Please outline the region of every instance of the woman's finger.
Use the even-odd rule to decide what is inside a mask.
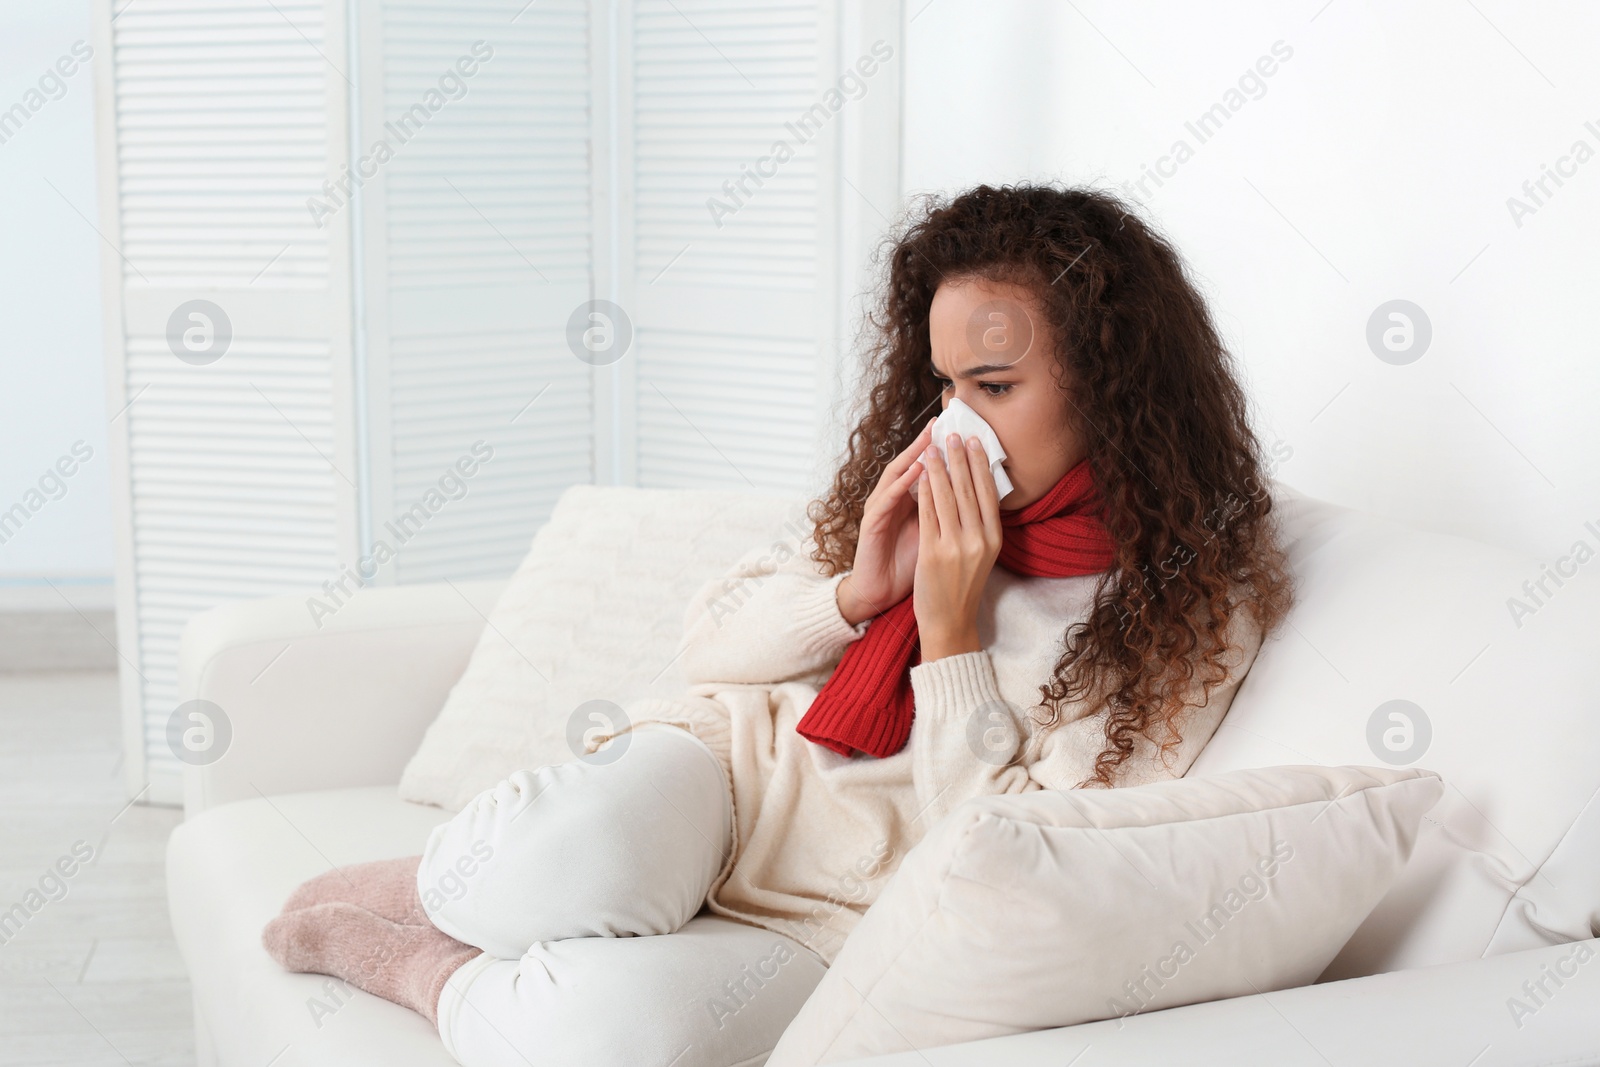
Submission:
[[[993,473],[987,461],[986,453],[980,443],[968,446],[968,455],[973,471],[973,475],[983,527],[992,546],[1003,537],[1003,530],[999,518],[999,496]]]
[[[931,429],[935,419],[930,419],[917,436],[904,450],[893,458],[885,469],[885,476],[891,483],[899,479],[915,462],[931,439]]]
[[[923,472],[919,476],[919,489],[917,497],[919,532],[919,560],[931,557],[932,543],[938,538],[938,526],[933,495],[931,487],[931,477],[925,465]]]
[[[949,458],[949,469],[952,485],[952,494],[962,529],[982,530],[983,523],[973,482],[975,476],[971,469],[973,465],[971,454],[966,442],[957,434],[955,443],[949,445],[947,454]]]
[[[941,462],[937,455],[925,460],[929,467],[929,485],[932,489],[934,508],[939,524],[939,533],[953,532],[959,529],[960,517],[954,499],[946,462]]]
[[[918,457],[899,476],[892,484],[896,490],[909,490],[910,486],[915,483],[924,469],[922,461]]]
[[[918,461],[920,454],[916,449],[915,441],[885,467],[878,482],[869,495],[867,505],[870,514],[880,507],[889,515],[904,515],[905,496],[910,494],[923,466]],[[918,441],[931,436],[932,419],[919,434]]]
[[[978,500],[995,505],[996,511],[998,506],[998,492],[993,473],[988,461],[987,455],[981,443],[967,442],[967,453],[973,475],[973,482]]]

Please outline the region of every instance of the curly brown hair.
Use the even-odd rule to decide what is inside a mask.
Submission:
[[[829,576],[852,568],[863,507],[889,459],[908,447],[942,394],[930,373],[929,306],[944,280],[1007,282],[1026,286],[1054,330],[1057,379],[1076,415],[1117,557],[1097,583],[1091,613],[1069,628],[1050,683],[1040,687],[1044,731],[1060,723],[1063,704],[1084,699],[1087,710],[1106,708],[1105,746],[1083,786],[1112,787],[1112,774],[1135,751],[1135,736],[1163,725],[1162,761],[1181,739],[1176,721],[1188,706],[1203,706],[1228,675],[1228,623],[1242,600],[1265,636],[1282,620],[1294,595],[1273,520],[1265,457],[1248,421],[1247,399],[1209,312],[1174,248],[1114,195],[1097,190],[1027,183],[996,188],[982,184],[947,201],[934,193],[912,203],[885,241],[888,262],[882,302],[867,313],[868,343],[862,411],[829,492],[808,506],[817,547],[812,556]],[[1199,695],[1192,690],[1198,663],[1205,668]]]

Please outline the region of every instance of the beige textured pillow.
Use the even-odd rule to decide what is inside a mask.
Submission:
[[[565,490],[493,609],[466,668],[403,773],[398,792],[403,799],[457,809],[516,770],[567,761],[581,751],[581,733],[598,713],[609,721],[635,699],[680,697],[686,686],[675,656],[689,599],[705,582],[724,576],[745,554],[770,552],[779,540],[796,549],[811,531],[803,497],[731,491],[660,490],[578,484]]]
[[[776,1047],[766,1067],[802,1067],[1079,1023],[1312,983],[1386,892],[1410,856],[1422,816],[1444,792],[1435,772],[1414,768],[1294,766],[1242,770],[1111,790],[1044,791],[977,798],[957,808],[913,849],[847,941],[832,966]]]

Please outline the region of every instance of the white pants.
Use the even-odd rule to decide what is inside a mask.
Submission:
[[[732,815],[723,768],[704,743],[679,727],[649,722],[589,758],[516,773],[480,795],[430,836],[418,872],[418,892],[436,927],[486,953],[452,975],[439,1000],[439,1030],[446,1048],[464,1067],[611,1067],[720,1067],[762,1063],[826,969],[815,953],[783,935],[707,914],[696,917],[732,842]]]

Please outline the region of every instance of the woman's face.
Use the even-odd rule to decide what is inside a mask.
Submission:
[[[1029,289],[1017,284],[970,279],[942,283],[935,293],[930,310],[931,371],[942,388],[941,411],[956,397],[974,409],[994,430],[1008,456],[1002,465],[1014,488],[999,501],[1001,507],[1013,511],[1039,500],[1086,455],[1077,427],[1076,412],[1056,381],[1055,340]]]

